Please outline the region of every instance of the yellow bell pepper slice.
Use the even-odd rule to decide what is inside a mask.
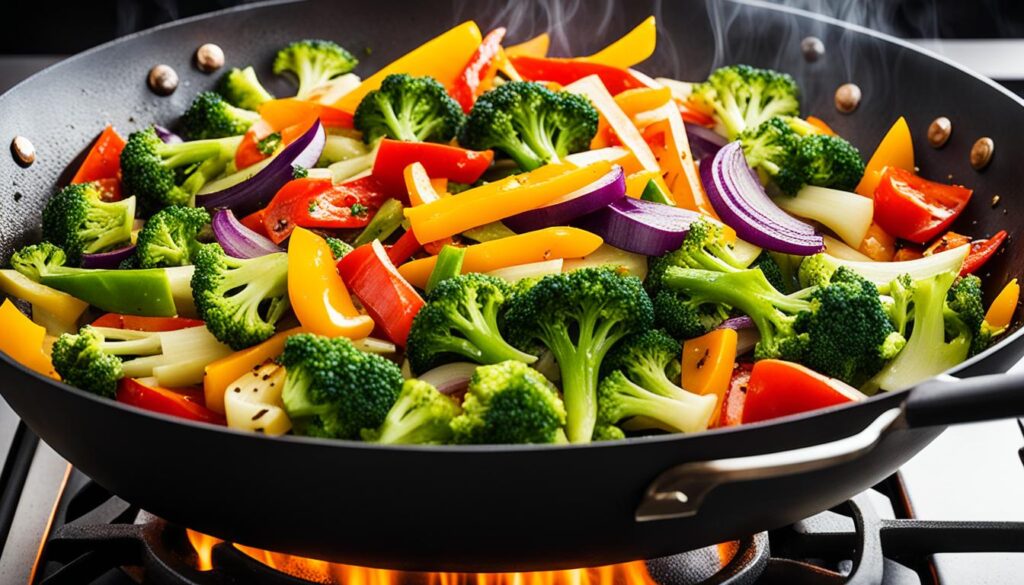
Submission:
[[[636,158],[628,149],[618,146],[609,146],[598,149],[584,151],[566,156],[564,161],[571,163],[579,167],[585,167],[600,161],[607,161],[621,166],[626,174],[632,174],[643,170]]]
[[[665,105],[672,100],[672,91],[666,86],[654,88],[635,88],[624,91],[613,97],[616,103],[630,118],[641,112],[650,111]]]
[[[461,273],[477,272],[486,273],[502,268],[561,258],[579,258],[594,252],[603,242],[602,238],[585,230],[569,227],[553,227],[465,247]],[[420,288],[424,288],[437,261],[437,257],[427,257],[401,265],[398,270],[407,281]]]
[[[504,53],[508,56],[525,56],[541,58],[546,58],[550,43],[550,37],[546,32],[521,43],[505,48]]]
[[[14,270],[0,270],[0,291],[10,296],[18,298],[30,303],[34,309],[40,309],[60,322],[71,326],[75,324],[89,305],[73,296],[38,283]]]
[[[601,117],[615,134],[624,147],[632,152],[644,170],[659,170],[658,162],[650,148],[627,114],[622,110],[605,87],[598,76],[592,75],[576,81],[566,86],[564,90],[583,95],[589,99],[598,111]]]
[[[420,243],[432,242],[545,205],[559,197],[588,185],[611,170],[611,162],[600,161],[586,167],[579,168],[567,163],[547,165],[529,173],[511,177],[468,190],[455,197],[440,198],[427,204],[408,208],[404,211],[411,224],[413,232]]]
[[[419,162],[413,162],[404,169],[403,174],[405,184],[411,206],[419,206],[439,200],[440,197],[426,171],[425,167]]]
[[[984,320],[992,330],[1000,332],[1010,325],[1017,306],[1020,294],[1020,285],[1015,277],[1006,285],[993,301],[986,313]]]
[[[223,357],[207,365],[203,379],[204,399],[207,407],[221,414],[225,413],[224,395],[230,385],[247,373],[257,370],[262,364],[279,356],[283,351],[287,338],[307,331],[300,326],[276,334],[259,344]]]
[[[655,51],[657,36],[655,16],[650,16],[628,33],[602,50],[581,60],[627,69],[649,58]]]
[[[868,197],[873,197],[875,189],[880,181],[883,170],[888,166],[893,166],[913,172],[915,169],[913,143],[909,127],[904,117],[901,116],[893,125],[882,140],[867,163],[863,177],[855,190],[858,194]]]
[[[374,325],[372,318],[359,312],[355,307],[346,286],[338,272],[329,246],[323,238],[304,228],[296,228],[289,239],[288,254],[288,292],[293,311],[304,328],[312,333],[329,337],[344,337],[355,339],[366,337],[372,332]]]
[[[651,180],[655,181],[665,193],[671,193],[660,172],[648,171],[640,171],[626,176],[626,195],[636,199],[641,198],[644,191]]]
[[[59,380],[59,375],[55,372],[50,359],[43,350],[46,333],[44,328],[32,322],[28,317],[21,313],[10,300],[5,300],[0,307],[0,330],[4,331],[0,338],[0,350],[22,365],[48,377]]]
[[[681,366],[681,380],[683,388],[696,394],[717,396],[718,401],[710,420],[718,421],[725,394],[729,386],[736,357],[738,336],[736,331],[731,329],[716,329],[700,337],[684,341]]]
[[[383,68],[365,80],[356,88],[334,103],[334,107],[352,113],[366,94],[380,87],[381,82],[391,74],[403,73],[415,76],[431,76],[446,87],[450,87],[461,72],[482,41],[482,36],[476,22],[468,21],[457,26],[411,51]]]

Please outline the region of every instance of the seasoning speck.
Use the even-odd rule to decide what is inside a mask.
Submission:
[[[251,420],[255,421],[257,420],[269,412],[269,409],[262,409],[256,413],[251,419]]]
[[[151,69],[148,74],[148,84],[151,90],[156,94],[162,96],[167,96],[172,94],[177,88],[179,81],[178,75],[174,69],[167,65],[163,64],[158,64]]]
[[[242,392],[240,387],[235,387],[233,390],[233,392],[238,393]]]
[[[215,71],[224,65],[225,58],[223,50],[217,45],[212,43],[207,43],[200,46],[197,50],[195,56],[195,62],[198,69],[206,74]]]
[[[710,349],[705,349],[704,353],[697,363],[696,366],[697,369],[701,369],[706,362],[710,355]]]
[[[982,137],[977,140],[972,147],[970,152],[969,159],[971,165],[975,170],[979,171],[988,166],[994,153],[994,143],[992,139],[988,137]]]
[[[952,127],[950,119],[944,116],[940,116],[931,122],[928,128],[927,137],[930,144],[935,148],[940,148],[945,145],[950,137],[952,131]]]
[[[805,60],[808,62],[814,62],[821,58],[825,52],[825,48],[824,44],[820,38],[813,36],[808,36],[803,39],[800,44],[801,51]]]
[[[16,161],[21,167],[26,168],[34,163],[36,156],[36,151],[34,146],[30,140],[23,136],[15,136],[11,144],[11,151]]]
[[[851,83],[847,83],[842,85],[836,90],[834,99],[836,109],[842,113],[851,113],[857,109],[862,98],[862,92],[858,85]]]
[[[21,192],[16,192],[13,194],[13,198],[15,202],[19,202],[22,198],[23,196]]]
[[[996,207],[1001,199],[999,195],[993,195],[993,196],[991,200],[991,205],[992,207]]]

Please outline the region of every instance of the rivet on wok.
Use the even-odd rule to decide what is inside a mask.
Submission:
[[[166,96],[172,94],[176,89],[178,85],[179,79],[175,70],[169,66],[164,64],[158,64],[151,69],[148,74],[148,85],[153,92],[161,96]]]
[[[836,91],[835,96],[835,107],[842,113],[850,113],[857,109],[862,97],[861,89],[856,84],[850,83],[842,84]]]
[[[16,136],[11,143],[11,151],[17,163],[23,167],[27,167],[34,163],[36,156],[36,151],[34,146],[30,140],[23,136]]]
[[[223,50],[217,45],[212,43],[206,43],[198,48],[195,55],[195,62],[198,69],[206,74],[215,71],[224,65],[225,58]]]
[[[928,140],[931,145],[936,148],[941,148],[948,140],[951,134],[952,128],[951,121],[946,116],[940,116],[931,122],[928,128],[927,135]]]
[[[812,36],[808,36],[803,39],[800,44],[801,51],[805,60],[809,62],[815,62],[824,55],[825,51],[824,43],[818,37]]]
[[[994,152],[994,143],[992,139],[988,137],[982,137],[977,140],[972,147],[969,156],[970,164],[974,169],[979,171],[985,168],[990,162]]]

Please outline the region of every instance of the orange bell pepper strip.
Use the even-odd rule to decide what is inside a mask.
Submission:
[[[526,56],[540,58],[546,58],[550,43],[550,37],[547,32],[539,35],[521,43],[505,48],[504,53],[508,56]]]
[[[405,215],[410,220],[413,232],[421,243],[431,242],[532,209],[543,206],[559,197],[588,185],[610,171],[611,163],[602,161],[586,167],[576,168],[570,164],[560,164],[546,165],[526,174],[514,176],[465,191],[456,197],[445,197],[420,206],[406,208]]]
[[[808,116],[806,119],[807,122],[812,125],[823,134],[828,135],[836,135],[836,133],[826,122],[819,118],[814,116]]]
[[[347,288],[335,268],[335,262],[329,246],[323,238],[303,228],[296,228],[291,235],[288,247],[288,258],[289,262],[288,283],[289,297],[293,311],[301,324],[309,332],[329,337],[344,337],[355,339],[366,337],[373,331],[374,323],[370,317],[361,313],[355,308]]]
[[[500,268],[560,258],[579,258],[594,252],[603,242],[602,238],[585,230],[569,227],[553,227],[482,243],[466,247],[462,267],[462,273],[475,272],[486,273]],[[437,257],[429,257],[406,263],[399,267],[399,273],[412,284],[422,289],[427,283],[437,261]]]
[[[639,113],[656,109],[670,102],[672,99],[671,89],[666,86],[655,88],[638,88],[627,90],[615,96],[613,98],[622,111],[632,118]]]
[[[259,111],[261,118],[266,122],[276,131],[281,131],[288,127],[299,125],[307,130],[318,117],[325,127],[346,128],[353,128],[353,118],[352,114],[334,107],[293,98],[271,100],[261,105]]]
[[[734,329],[716,329],[700,337],[684,341],[682,350],[681,373],[682,386],[688,391],[703,395],[715,395],[718,400],[711,421],[718,421],[725,395],[730,383],[736,357],[738,335]]]
[[[877,224],[878,223],[872,222],[864,239],[858,248],[858,251],[877,261],[892,261],[896,253],[896,239]]]
[[[217,360],[206,366],[203,381],[204,400],[207,408],[224,415],[224,395],[230,384],[237,380],[247,372],[254,371],[267,361],[275,358],[283,352],[285,342],[288,337],[307,331],[301,327],[298,327],[279,332],[259,344],[231,354]]]
[[[1000,331],[1009,326],[1016,310],[1020,294],[1020,285],[1015,277],[1006,285],[993,301],[985,315],[984,321],[992,330]]]
[[[596,74],[579,80],[565,87],[566,91],[581,94],[589,99],[614,133],[623,146],[632,152],[644,170],[656,170],[660,169],[658,162],[650,148],[627,114],[620,107]]]
[[[109,123],[100,134],[91,148],[81,166],[71,180],[72,184],[96,181],[105,179],[120,178],[120,155],[126,142]]]
[[[650,16],[628,33],[600,51],[589,56],[580,58],[578,60],[627,69],[649,58],[655,51],[657,36],[655,16]]]
[[[896,167],[911,172],[915,170],[913,143],[909,127],[905,119],[901,116],[893,125],[883,138],[866,165],[864,175],[854,191],[863,196],[873,197],[885,167]]]
[[[358,87],[341,98],[333,106],[346,112],[353,112],[366,94],[379,88],[383,79],[392,74],[403,73],[415,76],[429,75],[446,87],[450,88],[482,41],[481,32],[475,22],[469,21],[457,26],[427,42],[394,61],[363,81]]]
[[[43,348],[46,333],[45,328],[32,322],[28,317],[21,313],[10,300],[5,300],[0,307],[0,330],[4,331],[0,338],[0,351],[6,353],[10,358],[24,366],[48,377],[59,380],[60,378],[53,368],[50,358],[44,353]]]
[[[564,161],[569,162],[579,167],[585,167],[600,161],[607,161],[622,166],[625,174],[632,174],[643,171],[643,170],[636,158],[629,150],[621,146],[609,146],[598,149],[584,151],[567,156]]]
[[[656,150],[660,151],[659,163],[667,184],[678,207],[700,212],[719,221],[718,216],[704,191],[690,147],[682,119],[675,107],[664,107],[665,119],[650,125],[645,130],[645,137],[657,144]]]
[[[439,200],[440,196],[436,190],[426,170],[422,164],[418,162],[413,162],[406,167],[403,174],[410,204],[412,206],[419,206]]]

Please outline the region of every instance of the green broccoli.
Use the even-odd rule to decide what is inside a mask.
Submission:
[[[626,438],[623,430],[616,426],[608,424],[598,424],[595,428],[592,439],[595,442],[621,440]]]
[[[344,48],[331,41],[323,40],[304,40],[291,43],[277,52],[273,65],[273,73],[280,75],[287,72],[295,76],[298,82],[297,98],[305,99],[318,87],[336,77],[352,71],[358,63],[357,59]]]
[[[554,387],[542,374],[519,361],[507,361],[496,364],[478,367],[471,378],[463,404],[463,413],[455,418],[451,424],[455,442],[465,444],[565,443],[566,410]]]
[[[453,433],[451,427],[452,420],[461,413],[461,408],[449,397],[441,393],[431,384],[418,380],[405,380],[397,400],[388,412],[383,424],[377,429],[363,429],[360,434],[365,441],[386,444],[442,444],[450,442]]]
[[[134,197],[115,202],[106,202],[101,199],[101,191],[96,183],[80,183],[67,186],[49,199],[42,213],[42,238],[64,249],[70,262],[77,264],[83,254],[92,254],[128,245],[130,241],[135,212],[136,201]]]
[[[159,346],[154,348],[147,344],[138,347],[133,343],[122,341],[107,342],[106,338],[90,326],[85,326],[76,334],[62,334],[52,347],[52,360],[55,370],[64,382],[89,392],[109,398],[115,398],[118,382],[124,375],[120,355],[151,355],[159,351]]]
[[[193,257],[195,268],[191,283],[195,303],[199,314],[215,337],[237,350],[252,346],[274,335],[276,323],[290,308],[287,286],[288,258],[285,252],[273,253],[250,259],[241,259],[228,256],[218,243],[202,245]]]
[[[205,183],[221,173],[233,156],[241,137],[236,137],[165,144],[151,127],[131,134],[121,154],[122,180],[124,191],[137,196],[141,207],[149,213],[170,205],[186,205]]]
[[[655,322],[665,329],[674,339],[691,339],[705,334],[717,327],[729,317],[728,309],[720,304],[693,299],[684,293],[661,288],[652,299]]]
[[[633,382],[654,393],[679,400],[690,400],[694,395],[675,384],[669,377],[669,369],[678,372],[682,345],[661,329],[652,329],[631,335],[615,346],[606,358],[602,367],[605,374],[618,370]]]
[[[510,286],[503,279],[476,273],[469,273],[450,278],[438,283],[428,296],[427,301],[414,318],[407,345],[407,355],[414,372],[421,373],[444,363],[463,358],[483,364],[491,364],[507,360],[533,363],[537,358],[512,346],[503,338],[498,323],[500,311],[511,295]]]
[[[908,323],[913,319],[912,306],[914,283],[909,274],[902,274],[890,283],[888,297],[892,301],[887,303],[886,308],[890,320],[896,332],[903,336],[907,335]]]
[[[968,275],[957,279],[952,286],[947,294],[947,310],[946,314],[947,328],[947,334],[960,335],[962,330],[966,330],[972,340],[968,356],[973,356],[988,348],[993,337],[991,329],[985,326],[984,320],[985,314],[981,281],[977,276]]]
[[[598,414],[599,426],[615,425],[624,420],[641,418],[649,427],[685,433],[696,432],[707,429],[717,401],[714,395],[697,395],[685,392],[683,398],[665,396],[647,389],[633,382],[621,370],[615,370],[601,381],[598,390]]]
[[[784,193],[795,194],[804,184],[804,168],[797,163],[797,150],[802,138],[780,117],[773,117],[759,125],[745,130],[738,137],[743,149],[744,155],[749,166],[757,171],[762,182],[773,181]]]
[[[781,292],[787,292],[787,278],[783,273],[782,269],[772,254],[767,251],[763,251],[755,260],[750,267],[759,269],[764,273],[766,278],[772,286]]]
[[[332,252],[332,255],[335,261],[339,260],[349,253],[354,249],[350,244],[340,239],[332,237],[326,237],[325,239]]]
[[[400,368],[382,356],[361,352],[346,338],[330,338],[304,333],[288,337],[279,361],[286,369],[285,384],[282,393],[282,401],[297,434],[326,438],[357,439],[362,429],[377,428],[386,422],[389,411],[398,399],[403,380]]]
[[[512,81],[485,93],[478,99],[459,135],[459,142],[463,147],[484,150],[493,148],[503,152],[510,157],[524,170],[532,170],[550,162],[556,162],[570,154],[588,149],[591,141],[597,132],[599,115],[587,98],[565,91],[554,92],[540,83]]]
[[[711,73],[707,81],[693,86],[692,97],[703,102],[711,108],[726,130],[730,140],[734,140],[746,129],[756,127],[775,116],[799,116],[799,89],[794,79],[787,74],[771,70],[754,68],[746,65],[736,65],[720,68]]]
[[[239,108],[255,111],[264,103],[274,99],[273,95],[262,86],[252,66],[243,69],[233,68],[223,76],[218,87],[219,92],[227,102]]]
[[[590,441],[597,419],[597,382],[602,362],[613,346],[626,335],[649,328],[653,321],[653,307],[638,278],[621,274],[612,267],[578,269],[574,272],[546,276],[513,297],[506,312],[507,336],[515,346],[528,351],[540,342],[551,351],[559,365],[568,415],[567,433],[570,441],[577,443]]]
[[[354,127],[361,131],[365,142],[371,144],[383,137],[406,141],[447,142],[456,135],[465,118],[460,106],[437,80],[429,76],[415,77],[405,74],[391,74],[383,80],[379,89],[369,92],[359,104],[354,115]]]
[[[212,221],[209,214],[204,208],[190,208],[178,206],[171,206],[158,211],[147,221],[137,237],[135,254],[138,268],[148,268],[189,265],[195,252],[200,245],[196,237]]]
[[[211,139],[220,138],[245,134],[252,124],[261,118],[257,112],[244,109],[233,106],[217,93],[206,91],[198,94],[182,117],[181,124],[185,134],[190,140]]]
[[[854,190],[864,174],[865,166],[858,149],[839,136],[816,134],[802,138],[796,148],[795,163],[798,169],[802,169],[803,181],[806,184],[848,191]]]

